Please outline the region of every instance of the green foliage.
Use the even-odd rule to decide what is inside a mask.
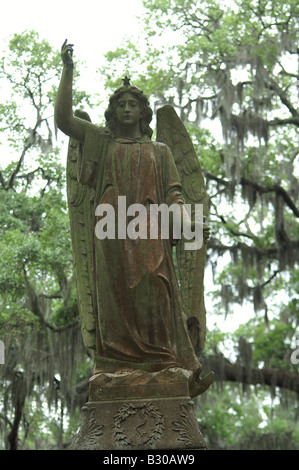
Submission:
[[[207,190],[210,197],[210,213],[211,237],[208,247],[208,266],[212,272],[213,284],[205,284],[209,330],[203,359],[213,354],[235,355],[241,362],[240,335],[252,351],[251,362],[242,364],[248,367],[270,368],[274,370],[299,372],[290,361],[291,348],[297,338],[298,318],[298,270],[299,266],[298,181],[298,49],[299,13],[297,2],[240,0],[230,3],[225,2],[185,0],[143,0],[146,11],[142,19],[145,35],[136,45],[129,42],[113,52],[113,67],[109,61],[111,53],[102,69],[108,75],[107,87],[115,87],[118,72],[115,63],[129,64],[128,71],[134,82],[149,94],[154,108],[168,103],[174,106],[192,136],[207,183]],[[205,403],[200,416],[212,443],[221,448],[292,448],[294,440],[298,448],[298,428],[292,416],[292,435],[287,434],[287,420],[280,405],[263,410],[259,404],[266,398],[266,391],[260,391],[247,407],[246,398],[230,399],[234,393],[230,387],[219,390],[214,403]],[[236,325],[240,325],[236,332],[224,333],[212,322],[211,313],[236,319]],[[276,418],[272,419],[274,407]]]
[[[72,267],[72,257],[68,211],[65,196],[65,170],[58,157],[60,149],[54,145],[55,126],[53,118],[54,98],[61,69],[60,54],[34,32],[26,32],[20,35],[14,35],[9,42],[7,51],[0,61],[0,78],[3,85],[12,91],[13,101],[8,100],[0,105],[3,117],[1,127],[2,145],[10,144],[12,155],[9,162],[0,169],[0,338],[5,343],[6,362],[1,368],[1,397],[0,430],[8,448],[8,436],[12,424],[21,411],[22,420],[17,424],[19,428],[18,437],[20,447],[32,449],[46,446],[63,448],[63,433],[67,428],[67,413],[78,406],[74,386],[77,377],[76,368],[86,355],[81,338]],[[76,103],[89,101],[83,92],[75,92]],[[62,413],[54,412],[58,405]],[[41,427],[41,422],[49,424]],[[54,413],[55,417],[48,419]]]
[[[249,433],[256,432],[263,421],[262,412],[256,405],[257,401],[256,397],[250,399],[241,394],[237,386],[232,387],[224,386],[220,393],[215,390],[210,392],[209,397],[202,403],[197,403],[198,408],[204,413],[204,417],[199,417],[199,424],[203,425],[211,448],[223,448],[227,449],[236,447],[242,439]],[[235,400],[231,399],[232,390],[234,390]],[[199,411],[196,415],[200,416]]]
[[[292,67],[298,53],[298,2],[238,0],[233,3],[189,0],[143,0],[147,11],[143,18],[144,34],[136,43],[133,39],[108,53],[101,71],[105,76],[107,90],[118,86],[125,73],[150,96],[154,109],[168,102],[175,107],[191,134],[205,176],[210,197],[210,222],[212,235],[209,243],[208,258],[214,283],[206,286],[208,321],[212,324],[211,314],[237,316],[238,330],[225,334],[216,323],[208,335],[203,361],[211,355],[229,355],[248,367],[241,350],[240,336],[252,352],[250,366],[298,373],[298,368],[290,363],[290,355],[298,330],[298,285],[299,281],[298,252],[299,229],[298,224],[298,117],[297,70]],[[91,367],[90,360],[82,360],[84,353],[78,339],[78,316],[73,276],[68,216],[64,192],[64,167],[58,163],[59,148],[54,147],[53,105],[61,68],[59,53],[33,31],[12,37],[0,62],[0,78],[9,98],[0,103],[2,144],[9,144],[2,155],[12,156],[0,169],[0,340],[4,339],[9,353],[1,388],[1,411],[0,430],[7,436],[14,417],[16,400],[21,397],[18,378],[24,378],[26,397],[18,436],[26,449],[61,448],[78,426],[80,401],[73,390],[75,382],[84,381]],[[220,383],[198,401],[198,418],[211,448],[299,448],[298,405],[291,392],[275,390],[276,398],[270,398],[267,387],[258,386],[248,395],[236,385]],[[75,86],[74,107],[89,103],[89,97]],[[256,316],[248,322],[245,313],[249,301]],[[48,401],[49,409],[40,405]]]
[[[298,410],[298,403],[291,412],[280,406],[278,400],[269,398],[268,393],[260,387],[250,389],[244,394],[239,385],[224,385],[220,387],[214,386],[206,397],[198,398],[196,402],[196,412],[199,424],[207,440],[209,449],[224,450],[295,450],[299,448],[299,426],[296,417]]]
[[[263,321],[254,319],[239,327],[236,331],[236,336],[238,337],[242,336],[254,344],[253,355],[254,365],[257,367],[271,367],[283,369],[291,367],[288,363],[291,351],[292,341],[296,332],[296,328],[291,324],[287,324],[283,321],[275,320],[268,325]]]

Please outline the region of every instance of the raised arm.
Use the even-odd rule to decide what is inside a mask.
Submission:
[[[84,127],[78,118],[73,115],[72,104],[72,93],[73,71],[73,45],[67,44],[67,39],[62,46],[61,51],[61,55],[64,66],[57,94],[55,105],[55,120],[58,127],[62,132],[75,139],[83,143],[84,139]]]

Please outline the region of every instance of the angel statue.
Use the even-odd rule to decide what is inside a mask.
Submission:
[[[204,223],[202,248],[195,250],[185,250],[183,237],[138,237],[129,237],[124,231],[119,220],[124,217],[130,223],[133,214],[126,209],[141,204],[149,214],[150,205],[166,204],[169,208],[173,203],[181,208],[182,218],[187,216],[183,208],[185,204],[202,204],[205,218],[208,211],[207,197],[202,172],[189,135],[173,108],[167,105],[157,111],[157,141],[151,141],[152,131],[149,126],[153,114],[146,95],[126,77],[122,85],[112,95],[105,113],[106,125],[102,127],[92,123],[87,113],[81,110],[72,112],[73,46],[64,41],[61,54],[64,66],[55,104],[55,118],[58,128],[70,137],[67,167],[67,190],[78,301],[84,346],[94,349],[94,377],[103,372],[108,373],[139,371],[152,374],[167,370],[183,370],[188,380],[189,396],[194,397],[204,392],[213,381],[213,373],[200,377],[202,367],[199,358],[204,345],[206,329],[203,284],[206,244],[210,228]],[[108,208],[113,208],[115,232],[112,236],[97,236],[95,228],[100,221],[104,222],[104,210],[100,214],[98,207],[107,209],[105,222],[109,225]],[[176,252],[178,271],[177,275],[173,256]],[[120,211],[120,203],[125,204]],[[149,220],[144,223],[149,228]]]

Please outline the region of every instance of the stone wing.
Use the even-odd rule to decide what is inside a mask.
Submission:
[[[95,349],[95,327],[93,297],[92,260],[93,232],[93,214],[94,190],[89,187],[78,182],[77,177],[77,167],[78,159],[83,150],[82,145],[74,139],[70,138],[68,147],[67,166],[67,194],[70,222],[73,257],[75,280],[76,278],[77,297],[83,340],[86,347]],[[82,111],[76,110],[75,115],[82,119],[86,119],[90,121],[89,115]]]
[[[172,106],[167,105],[157,110],[157,141],[165,143],[169,147],[172,152],[181,180],[185,202],[193,206],[192,213],[192,217],[194,217],[194,204],[203,204],[203,216],[208,217],[208,198],[202,173],[201,167],[192,142],[187,130]],[[198,250],[184,250],[184,241],[182,238],[176,246],[176,255],[178,270],[178,280],[188,324],[189,333],[196,353],[200,354],[204,347],[206,332],[206,313],[204,301],[204,273],[206,257],[206,243]]]

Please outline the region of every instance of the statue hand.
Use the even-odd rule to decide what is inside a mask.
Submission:
[[[193,221],[191,223],[191,228],[193,232],[195,231],[195,227],[199,227],[199,230],[202,230],[203,234],[203,239],[206,244],[210,237],[210,232],[211,228],[208,224],[204,223],[201,223]]]
[[[73,61],[72,57],[73,55],[73,45],[71,44],[67,44],[67,39],[66,39],[61,48],[61,55],[63,63],[66,66],[71,66],[73,65]]]
[[[211,227],[206,224],[203,224],[203,237],[205,242],[207,242],[209,240],[210,236],[210,231]]]

